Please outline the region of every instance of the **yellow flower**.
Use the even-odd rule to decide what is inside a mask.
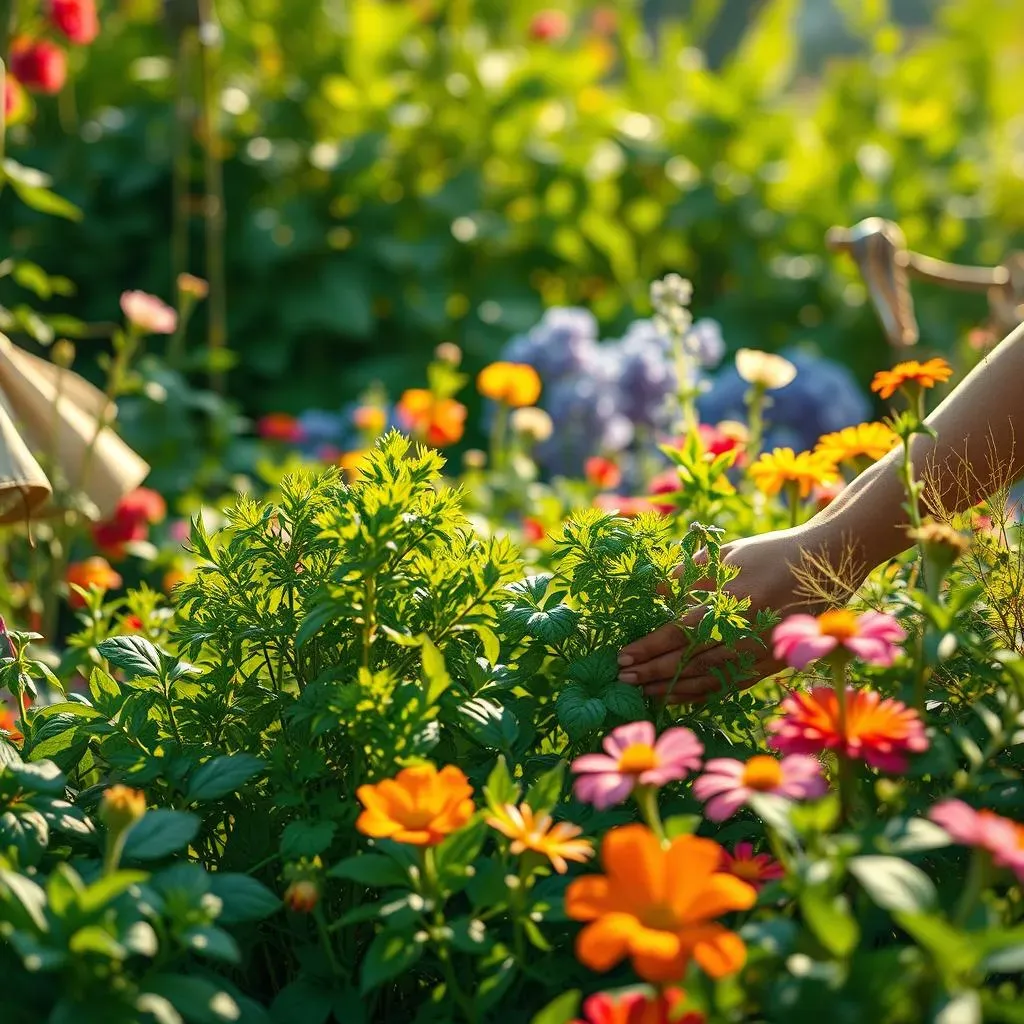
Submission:
[[[553,421],[548,413],[542,409],[531,406],[517,408],[511,415],[511,428],[517,433],[536,443],[544,442],[551,437],[554,429]]]
[[[776,448],[770,453],[765,453],[750,467],[750,474],[758,490],[769,496],[778,494],[787,485],[796,484],[801,498],[807,498],[814,486],[832,484],[836,479],[836,468],[833,462],[817,452],[806,452],[796,453],[790,448]]]
[[[566,821],[554,824],[550,815],[535,816],[533,811],[526,803],[518,807],[509,804],[503,807],[500,814],[489,817],[487,823],[513,841],[509,848],[515,856],[531,851],[548,858],[557,872],[563,875],[568,869],[567,861],[584,862],[594,854],[593,848],[589,841],[577,838],[583,831],[577,826]]]
[[[98,815],[101,822],[112,832],[121,832],[146,814],[146,800],[142,791],[118,784],[110,787],[104,792],[100,804]]]
[[[880,459],[899,443],[899,437],[884,423],[874,422],[847,427],[839,431],[827,434],[820,438],[814,452],[822,455],[834,463],[839,463],[865,457],[873,461]]]
[[[355,792],[365,809],[356,822],[357,831],[375,838],[389,838],[399,842],[419,846],[435,846],[448,835],[459,830],[468,822],[475,812],[471,787],[463,772],[454,765],[445,766],[440,772],[431,764],[404,768],[394,779],[387,779],[375,785],[362,785]]]
[[[777,390],[785,387],[795,379],[798,370],[791,362],[781,356],[757,350],[744,348],[737,351],[735,363],[738,374],[745,382],[769,390]]]
[[[506,362],[495,362],[484,368],[477,377],[477,385],[480,395],[513,407],[533,406],[540,396],[542,388],[541,380],[537,372],[533,367],[526,364]]]
[[[341,454],[337,459],[337,463],[343,470],[346,477],[351,483],[359,479],[365,466],[366,466],[369,453],[367,450],[355,450]]]

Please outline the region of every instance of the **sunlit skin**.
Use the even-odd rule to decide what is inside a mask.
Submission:
[[[860,474],[828,506],[802,526],[742,539],[723,547],[723,562],[739,570],[739,576],[726,587],[730,592],[751,598],[750,616],[765,608],[790,613],[820,614],[826,607],[799,592],[799,567],[806,552],[834,568],[851,561],[866,572],[908,548],[905,490],[898,474],[904,451],[901,444]],[[966,511],[1024,472],[1024,445],[1015,444],[1015,437],[1024,436],[1024,408],[1020,400],[1020,381],[1024,379],[1024,324],[1013,331],[975,367],[926,420],[936,436],[917,435],[913,441],[912,461],[916,478],[926,480],[933,499],[952,512]],[[672,622],[622,649],[619,660],[622,682],[641,685],[650,696],[666,696],[673,702],[698,702],[721,686],[714,673],[736,658],[736,650],[718,642],[699,646],[681,667],[681,654],[690,647],[686,632]],[[754,658],[750,675],[738,685],[746,687],[784,667],[770,649],[750,641],[740,648]],[[681,624],[693,626],[704,612],[697,608]]]

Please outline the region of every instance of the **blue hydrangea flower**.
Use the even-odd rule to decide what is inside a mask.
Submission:
[[[584,371],[595,357],[598,337],[598,325],[595,317],[587,310],[576,308],[552,308],[545,313],[541,321],[526,334],[513,337],[502,351],[501,360],[524,363],[535,367],[547,387],[571,374]]]
[[[333,447],[339,445],[346,427],[341,414],[321,409],[307,409],[296,418],[303,432],[303,439],[300,447],[306,454],[315,454],[328,446]]]
[[[800,451],[812,448],[821,435],[865,421],[871,415],[871,405],[850,371],[840,363],[808,352],[789,350],[781,353],[797,367],[797,376],[788,387],[770,393],[771,403],[765,413],[765,447],[788,446]],[[710,388],[698,401],[701,420],[714,424],[724,419],[746,420],[744,397],[750,386],[739,377],[734,366],[729,366],[714,377]]]

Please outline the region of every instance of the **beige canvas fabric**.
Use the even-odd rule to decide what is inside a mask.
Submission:
[[[102,392],[77,374],[20,349],[0,333],[0,522],[16,521],[45,512],[45,504],[54,488],[31,451],[48,453],[67,486],[83,491],[96,507],[101,518],[111,516],[121,498],[139,486],[147,476],[150,468],[108,425],[97,435],[97,428],[105,411],[108,424],[113,422],[117,409]]]

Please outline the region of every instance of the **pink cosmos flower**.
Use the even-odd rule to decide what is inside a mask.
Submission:
[[[797,669],[805,669],[810,662],[823,657],[842,647],[869,664],[890,666],[900,651],[899,645],[906,637],[906,632],[891,615],[870,611],[859,616],[847,610],[827,611],[818,617],[800,614],[790,616],[773,631],[774,657]]]
[[[720,822],[731,816],[756,793],[769,793],[792,799],[805,799],[818,797],[824,794],[828,787],[817,759],[809,755],[794,754],[780,759],[766,755],[756,755],[745,762],[728,758],[715,758],[707,762],[703,773],[693,784],[694,795],[706,803],[705,816],[713,821]]]
[[[176,311],[154,295],[138,290],[122,292],[120,304],[123,314],[135,327],[147,334],[173,334],[177,328],[178,320]]]
[[[656,740],[655,728],[651,722],[641,721],[619,726],[603,739],[604,754],[587,754],[576,759],[570,767],[576,775],[575,792],[577,798],[602,810],[624,801],[637,785],[658,786],[685,778],[688,772],[699,768],[703,747],[693,732],[685,728],[673,728],[666,731]]]
[[[948,832],[951,838],[959,844],[983,849],[989,852],[997,865],[1011,868],[1020,880],[1024,882],[1024,826],[985,809],[977,810],[957,799],[946,799],[929,810],[929,818]]]
[[[760,890],[766,882],[781,879],[785,873],[779,862],[766,853],[754,854],[752,844],[748,842],[736,843],[731,853],[723,849],[722,854],[722,870],[749,883],[756,889]]]
[[[861,760],[884,771],[901,772],[907,767],[906,754],[923,752],[929,745],[924,726],[915,710],[896,700],[882,697],[877,691],[847,688],[845,692],[845,714],[841,723],[836,692],[832,687],[820,687],[805,691],[792,692],[781,704],[782,716],[766,724],[771,746],[786,754],[816,754],[826,750],[834,750],[846,757]]]

